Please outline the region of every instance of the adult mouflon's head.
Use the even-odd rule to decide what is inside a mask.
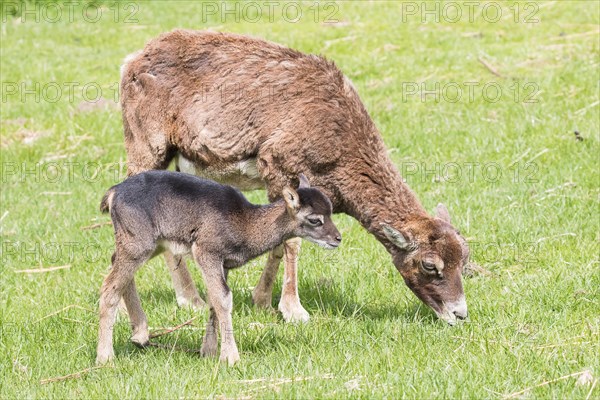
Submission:
[[[444,205],[438,204],[435,218],[426,217],[408,222],[401,231],[387,224],[382,224],[383,233],[391,243],[391,252],[394,264],[403,277],[408,286],[420,300],[433,309],[440,318],[452,325],[456,323],[457,318],[462,319],[467,318],[467,307],[461,279],[463,268],[469,258],[469,249],[465,240],[451,224],[448,211]]]
[[[295,190],[290,187],[285,187],[282,192],[282,196],[285,202],[289,214],[296,220],[297,224],[294,234],[315,243],[327,249],[333,249],[339,246],[342,240],[341,235],[334,224],[331,218],[332,212],[332,205],[329,199],[322,192],[315,188],[311,187],[306,177],[301,173],[299,189]]]

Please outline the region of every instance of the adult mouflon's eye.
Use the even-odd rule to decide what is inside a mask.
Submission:
[[[308,218],[308,220],[310,224],[315,226],[319,226],[323,225],[323,223],[320,219],[316,218]]]
[[[427,262],[422,262],[422,266],[425,271],[431,273],[437,272],[437,269],[435,264]]]

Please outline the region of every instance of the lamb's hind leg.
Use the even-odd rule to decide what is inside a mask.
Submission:
[[[116,313],[121,296],[125,294],[126,287],[130,291],[135,290],[135,286],[131,286],[134,273],[147,259],[150,255],[150,253],[142,257],[128,257],[117,252],[113,258],[113,265],[108,275],[105,279],[102,286],[100,299],[99,310],[100,317],[99,322],[99,338],[98,342],[96,364],[103,364],[109,361],[114,357],[113,342],[113,328],[115,321]],[[129,301],[129,305],[135,314],[135,304],[132,303],[131,293],[127,293],[127,301]],[[135,320],[139,323],[139,315],[136,313]]]
[[[123,297],[130,320],[132,328],[132,334],[131,341],[137,346],[142,348],[148,346],[149,342],[149,335],[147,318],[142,308],[139,296],[136,287],[134,278],[132,278],[129,284],[124,288]]]
[[[226,282],[226,274],[223,268],[222,260],[218,256],[199,253],[198,249],[193,250],[195,259],[201,269],[206,284],[208,299],[211,309],[211,320],[214,327],[214,321],[218,321],[220,327],[221,339],[221,345],[220,360],[225,361],[232,365],[239,360],[239,354],[233,333],[232,318],[232,294]],[[205,343],[209,343],[206,348],[203,344],[206,353],[209,353],[209,344],[212,348],[211,338],[205,336]],[[210,332],[207,329],[207,336]]]

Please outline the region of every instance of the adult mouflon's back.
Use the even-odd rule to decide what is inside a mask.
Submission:
[[[265,174],[269,181],[267,187],[272,200],[298,173],[288,171],[289,176],[282,176],[279,167],[301,165],[323,172],[334,165],[341,155],[344,147],[352,146],[352,124],[361,124],[361,131],[369,131],[371,122],[351,84],[332,62],[318,56],[305,54],[270,42],[239,35],[202,31],[178,30],[164,34],[148,43],[144,50],[127,58],[123,67],[121,80],[122,104],[129,173],[133,174],[149,168],[165,168],[173,157],[177,156],[199,166],[197,172],[204,176],[247,189],[265,188]],[[328,185],[322,185],[337,209],[341,206],[337,193]]]

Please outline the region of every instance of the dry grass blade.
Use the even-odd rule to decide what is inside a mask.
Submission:
[[[194,317],[183,323],[172,328],[167,328],[159,330],[159,332],[158,333],[154,333],[149,336],[150,339],[162,336],[173,332],[183,327],[191,324],[197,317]]]
[[[487,276],[491,276],[492,274],[490,271],[477,264],[469,262],[465,266],[463,272],[463,276],[471,278],[480,275]]]
[[[326,375],[318,376],[297,377],[293,378],[261,378],[249,380],[240,380],[235,382],[237,383],[248,384],[260,382],[265,382],[268,384],[251,389],[250,392],[254,392],[269,388],[279,390],[279,386],[290,383],[306,381],[318,379],[332,379],[335,377],[331,374],[324,374]]]
[[[107,222],[93,224],[91,225],[82,227],[81,230],[89,230],[96,229],[100,227],[108,225],[112,225],[112,222],[110,221],[105,221]]]
[[[484,59],[482,57],[478,57],[478,61],[495,76],[503,78],[504,76],[497,71],[497,69]]]
[[[292,378],[285,378],[273,379],[269,381],[265,380],[265,382],[270,382],[265,385],[260,386],[250,389],[250,392],[257,392],[266,389],[272,389],[276,391],[280,391],[280,386],[290,383],[310,381],[316,379],[332,379],[335,377],[331,374],[327,374],[320,376],[307,376]],[[256,382],[261,381],[260,379],[255,379],[247,382]],[[239,381],[238,382],[243,383],[246,381]]]
[[[40,382],[41,385],[44,385],[50,383],[62,381],[72,379],[77,379],[86,374],[94,370],[103,368],[107,367],[111,367],[106,365],[105,365],[103,366],[99,366],[87,368],[83,370],[70,374],[63,376],[51,378],[42,379]]]
[[[571,377],[573,377],[581,375],[588,372],[588,370],[584,370],[579,372],[563,376],[552,380],[546,381],[543,382],[534,386],[529,387],[517,392],[507,395],[504,396],[503,399],[509,399],[517,397],[533,389],[540,387],[545,386],[552,383],[567,379]]]
[[[64,266],[59,266],[43,268],[26,269],[20,270],[16,270],[13,272],[18,273],[41,273],[50,272],[58,270],[67,269],[71,267],[71,265],[62,265]]]
[[[555,37],[550,40],[570,40],[570,39],[582,37],[596,35],[600,33],[600,29],[596,29],[591,31],[580,33],[573,34]]]
[[[573,113],[576,115],[581,115],[585,114],[588,110],[597,106],[600,104],[600,100],[599,100],[590,104],[585,107],[578,110]]]
[[[586,400],[589,400],[591,397],[593,391],[598,381],[596,378],[593,382],[592,386],[589,391],[587,397],[586,395]]]
[[[72,308],[75,308],[90,312],[94,312],[94,311],[84,307],[77,305],[73,304],[51,313],[33,322],[35,323],[39,322],[43,320],[58,314]]]

